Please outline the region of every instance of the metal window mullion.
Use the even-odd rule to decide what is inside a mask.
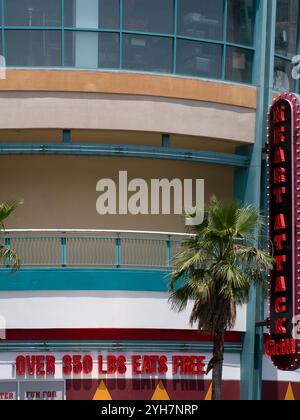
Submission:
[[[178,9],[178,0],[174,0],[173,3],[173,47],[173,74],[176,74],[177,62],[177,29]]]
[[[210,44],[224,45],[224,41],[222,40],[215,40],[211,39],[199,38],[191,37],[182,35],[178,35],[177,38],[177,39],[190,41],[199,42]],[[169,35],[164,35],[167,36]]]
[[[48,30],[53,31],[57,31],[61,29],[61,26],[48,26],[50,27],[44,26],[7,26],[9,25],[5,26],[5,29],[10,30],[24,30],[28,31],[35,30],[39,30],[43,31]]]
[[[64,8],[64,0],[61,0],[61,66],[64,67],[65,63],[65,41],[64,24],[64,15],[65,17]]]
[[[6,53],[5,36],[5,28],[4,30],[5,24],[5,19],[4,15],[5,11],[4,6],[4,0],[1,0],[1,9],[2,17],[1,21],[2,29],[1,28],[2,34],[2,53],[4,57],[6,57]]]
[[[259,4],[261,0],[255,0],[254,3],[254,7],[255,13],[253,29],[253,39],[252,44],[254,48],[253,49],[252,66],[251,81],[251,85],[256,84],[260,69],[259,68],[260,64],[260,60],[258,58],[257,49],[259,40],[261,41],[260,37],[261,35],[261,30],[260,9],[260,4]]]
[[[123,67],[123,0],[119,0],[119,26],[120,30],[119,35],[119,69],[122,69]]]
[[[242,44],[235,43],[231,42],[226,42],[226,45],[230,47],[233,47],[247,50],[251,51],[255,51],[255,47],[253,46],[249,46]]]
[[[275,51],[275,57],[279,58],[286,61],[292,61],[293,56],[291,55],[285,55],[280,53],[276,53]]]
[[[225,80],[226,78],[226,66],[227,50],[227,46],[226,44],[227,40],[228,20],[228,0],[224,0],[224,18],[223,37],[223,42],[222,61],[222,72],[221,76],[222,80]]]
[[[174,36],[170,33],[152,32],[132,30],[126,30],[126,29],[122,31],[123,33],[128,34],[138,35],[145,36],[153,36],[165,38],[170,38]]]
[[[255,3],[255,16],[254,35],[253,33],[254,39],[254,48],[255,50],[253,60],[253,62],[252,83],[253,83],[257,85],[257,82],[260,76],[260,64],[258,54],[258,40],[260,39],[262,31],[261,27],[260,10],[260,6],[259,2],[262,0],[256,0]]]
[[[119,29],[98,28],[84,28],[68,27],[64,27],[65,32],[66,31],[81,32],[89,32],[112,33],[116,33],[120,32]]]

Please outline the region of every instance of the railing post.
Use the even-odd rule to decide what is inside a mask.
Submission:
[[[11,248],[11,238],[9,237],[5,237],[5,247],[10,250]],[[8,269],[10,267],[10,263],[9,258],[6,258],[5,261],[5,265]]]
[[[115,255],[115,264],[117,268],[120,268],[121,264],[121,241],[120,234],[117,234],[117,237],[115,241],[116,248]]]
[[[61,263],[62,267],[66,267],[67,265],[67,240],[66,236],[62,236],[61,239]]]
[[[168,236],[168,239],[166,241],[166,254],[167,268],[171,268],[172,267],[172,263],[171,246],[171,236]]]

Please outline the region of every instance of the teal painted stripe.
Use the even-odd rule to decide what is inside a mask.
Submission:
[[[0,269],[0,291],[23,291],[46,290],[84,290],[123,291],[167,292],[170,271],[162,270],[120,269],[105,269],[53,268],[45,269],[23,269],[13,275],[8,269]]]
[[[197,353],[202,352],[207,353],[211,353],[213,349],[213,343],[209,342],[187,342],[179,341],[175,342],[161,341],[113,341],[87,341],[85,342],[79,341],[11,341],[0,343],[0,353],[7,352],[39,351],[43,352],[47,351],[110,351],[114,352],[129,351],[135,351],[133,352],[144,351],[178,352],[182,353],[191,352]],[[242,349],[242,343],[225,343],[225,353],[241,353]]]

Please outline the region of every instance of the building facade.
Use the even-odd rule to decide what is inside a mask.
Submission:
[[[19,272],[13,275],[4,263],[0,272],[0,399],[211,399],[211,377],[203,375],[203,361],[208,361],[212,350],[211,339],[198,334],[189,324],[189,311],[179,315],[171,310],[168,300],[167,286],[174,256],[185,233],[184,220],[179,212],[158,211],[149,204],[153,211],[139,210],[128,213],[117,196],[111,214],[101,215],[97,203],[104,191],[98,180],[109,180],[120,189],[125,186],[130,197],[130,182],[139,179],[149,186],[153,180],[177,180],[181,186],[188,180],[204,179],[206,201],[213,195],[228,201],[238,199],[266,210],[266,170],[267,112],[273,96],[282,91],[300,91],[293,60],[300,50],[299,33],[299,2],[295,0],[55,0],[0,0],[0,50],[3,65],[0,77],[0,164],[3,173],[0,191],[0,202],[20,198],[25,201],[8,221],[4,243],[18,252],[22,264]],[[300,399],[300,380],[297,373],[277,371],[263,352],[263,329],[254,325],[267,318],[262,297],[253,289],[248,307],[239,308],[236,327],[226,334],[223,399]],[[183,368],[184,360],[191,368]]]

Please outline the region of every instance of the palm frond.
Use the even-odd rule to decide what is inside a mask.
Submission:
[[[250,235],[255,229],[259,229],[263,223],[263,219],[259,212],[255,207],[249,205],[245,207],[241,207],[236,210],[235,219],[235,235],[239,237],[245,237]]]
[[[2,260],[2,262],[12,268],[14,272],[15,271],[18,270],[20,266],[20,261],[16,253],[12,250],[4,246],[0,246],[0,260]]]
[[[273,268],[275,261],[271,255],[266,252],[255,247],[241,246],[237,245],[234,250],[235,256],[237,261],[244,265],[248,265],[249,266],[253,264],[258,267],[261,267],[266,270],[270,270]]]
[[[18,201],[10,201],[12,202],[8,202],[0,204],[0,222],[1,228],[3,231],[4,227],[3,224],[4,220],[8,218],[10,215],[22,202]]]
[[[239,289],[248,288],[249,285],[247,277],[245,277],[243,272],[236,266],[226,261],[221,261],[216,267],[215,272],[216,276],[221,279],[220,293],[224,293],[224,291],[232,289]]]

